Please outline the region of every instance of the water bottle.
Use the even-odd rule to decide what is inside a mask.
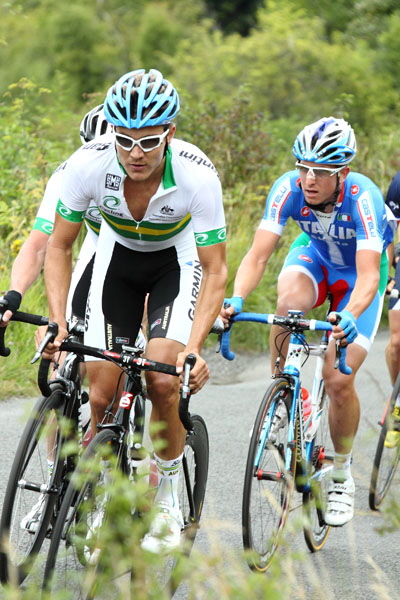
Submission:
[[[302,401],[303,409],[303,421],[305,424],[308,420],[311,414],[312,410],[312,404],[311,397],[307,389],[302,387],[301,392]]]

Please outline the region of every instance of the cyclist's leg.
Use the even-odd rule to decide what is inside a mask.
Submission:
[[[104,418],[106,408],[110,405],[114,397],[118,400],[118,396],[122,388],[123,378],[120,382],[119,388],[117,393],[117,387],[121,374],[121,370],[118,366],[106,361],[100,360],[87,360],[86,367],[89,385],[89,395],[91,410],[91,422],[92,434],[95,435],[97,428],[97,424],[101,422]],[[115,410],[119,403],[115,402]]]
[[[278,295],[277,301],[276,314],[282,315],[286,315],[289,309],[301,310],[305,314],[315,306],[317,306],[325,300],[326,294],[326,289],[325,274],[314,255],[313,247],[307,246],[293,246],[286,259],[278,279],[277,293]],[[278,326],[272,326],[270,338],[271,369],[274,373],[275,362],[277,357],[277,353],[275,341],[276,337],[283,330]],[[282,369],[284,365],[284,359],[281,357],[280,368]]]
[[[323,374],[326,390],[330,400],[329,419],[330,431],[335,451],[332,478],[328,492],[328,507],[325,520],[329,524],[335,526],[341,526],[350,520],[354,513],[354,499],[355,489],[350,467],[354,439],[357,432],[360,416],[360,405],[355,386],[355,376],[366,357],[378,327],[383,304],[382,291],[381,285],[373,301],[357,320],[358,335],[355,341],[347,347],[347,363],[352,369],[352,375],[344,375],[338,370],[333,368],[335,349],[335,344],[331,343],[328,349]],[[356,274],[355,269],[346,269],[335,272],[331,270],[328,275],[329,287],[333,300],[332,309],[340,311],[347,305],[356,281]]]

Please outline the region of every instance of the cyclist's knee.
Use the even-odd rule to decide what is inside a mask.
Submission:
[[[148,396],[152,402],[157,405],[161,403],[164,409],[168,409],[169,405],[175,405],[177,401],[179,389],[179,382],[178,378],[172,377],[168,374],[154,373],[147,373],[146,381],[147,385],[147,392]]]
[[[315,305],[316,298],[314,286],[310,278],[302,273],[294,272],[284,272],[280,275],[277,291],[277,306],[276,313],[286,315],[289,309],[293,309],[300,310],[306,313]]]

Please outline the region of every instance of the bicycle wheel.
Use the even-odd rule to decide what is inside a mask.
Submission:
[[[193,429],[186,437],[182,467],[179,483],[179,504],[182,512],[184,525],[182,532],[182,543],[178,551],[165,558],[157,565],[157,576],[161,588],[167,588],[171,595],[175,592],[181,580],[178,564],[181,559],[189,556],[198,530],[205,497],[209,463],[209,440],[206,425],[201,415],[192,415]]]
[[[291,459],[287,469],[285,466],[288,443],[289,415],[292,402],[292,392],[286,379],[281,378],[272,383],[261,402],[254,425],[249,448],[245,473],[242,508],[243,545],[248,552],[249,567],[259,571],[266,571],[279,544],[280,537],[288,516],[296,468],[295,452],[291,452]],[[295,437],[297,433],[296,425]]]
[[[113,534],[117,537],[120,533],[114,522],[108,529],[104,526],[109,519],[111,500],[122,494],[116,482],[117,473],[122,467],[125,445],[120,443],[117,433],[110,429],[104,429],[98,433],[90,443],[77,466],[64,497],[53,532],[44,573],[44,589],[50,598],[64,590],[68,590],[67,596],[75,600],[98,597],[101,588],[101,596],[106,598],[108,593],[107,582],[116,578],[116,573],[105,572],[112,567],[112,550],[108,553],[101,551],[107,544],[107,537]],[[129,525],[124,513],[125,529]],[[133,517],[129,511],[128,516]]]
[[[395,406],[395,402],[400,392],[400,374],[394,385],[388,406],[384,423],[382,424],[375,455],[372,470],[369,491],[369,505],[372,510],[379,510],[385,497],[387,494],[399,463],[400,457],[400,446],[390,448],[385,446],[385,440],[387,432],[391,425],[391,415]]]
[[[63,386],[58,383],[52,383],[52,394],[47,398],[43,397],[39,399],[24,429],[13,463],[6,490],[0,524],[0,578],[3,583],[10,581],[21,583],[32,567],[34,560],[51,528],[54,509],[60,490],[60,481],[62,477],[63,460],[60,460],[60,448],[63,442],[56,426],[55,410],[64,402]],[[49,469],[48,461],[54,465]]]
[[[321,549],[325,543],[329,534],[330,526],[326,525],[324,519],[324,513],[327,495],[327,480],[323,471],[327,466],[327,462],[333,458],[333,451],[331,446],[328,416],[328,412],[329,400],[324,391],[321,406],[322,412],[320,418],[320,422],[314,439],[312,451],[309,478],[309,489],[303,493],[303,515],[304,519],[303,532],[307,546],[311,552],[315,552]]]

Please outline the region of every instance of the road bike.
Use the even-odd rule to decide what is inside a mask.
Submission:
[[[279,357],[277,363],[278,374],[268,388],[259,407],[252,431],[245,472],[242,506],[242,522],[243,542],[249,565],[252,569],[263,572],[267,570],[279,545],[291,506],[293,489],[302,494],[303,508],[303,530],[306,543],[311,553],[320,550],[326,541],[330,528],[324,521],[324,511],[326,503],[327,474],[331,470],[333,458],[328,423],[328,398],[325,392],[322,370],[328,343],[328,333],[334,325],[326,321],[305,319],[300,311],[290,310],[287,316],[253,313],[240,313],[232,317],[231,324],[247,321],[281,326],[282,332],[277,338],[278,357],[288,336],[289,345],[284,368],[279,370]],[[315,367],[311,395],[310,413],[306,418],[303,403],[303,367],[309,356],[315,356]],[[221,354],[231,361],[235,355],[230,349],[231,328],[221,336]],[[335,364],[343,373],[350,373],[351,369],[347,366],[345,349],[336,344],[337,353]],[[319,344],[307,343],[306,331],[323,331]]]
[[[63,499],[52,533],[44,571],[44,595],[51,597],[60,590],[68,589],[73,598],[113,597],[120,578],[127,575],[131,585],[140,570],[133,564],[130,555],[115,565],[116,557],[109,552],[104,551],[107,541],[125,548],[126,537],[134,534],[134,523],[141,522],[146,509],[141,502],[143,487],[139,486],[141,477],[136,461],[145,448],[144,440],[146,395],[140,372],[152,370],[178,376],[174,366],[149,360],[141,355],[141,350],[125,346],[121,353],[98,349],[75,342],[62,342],[61,349],[107,360],[117,364],[125,374],[123,389],[116,412],[111,405],[107,410],[105,422],[98,424],[98,431],[78,462]],[[185,360],[183,382],[180,395],[179,415],[187,431],[180,479],[179,500],[184,522],[182,533],[182,551],[163,558],[162,569],[158,569],[159,586],[172,594],[179,582],[178,568],[181,557],[190,553],[199,525],[205,494],[208,474],[209,446],[206,424],[200,415],[191,415],[188,410],[190,396],[189,377],[195,358],[193,354]],[[116,513],[123,522],[122,530],[116,526]],[[131,495],[125,486],[121,487],[121,477],[133,491]],[[128,502],[120,502],[125,493]]]
[[[400,394],[400,372],[397,377],[391,393],[387,401],[381,418],[378,423],[380,430],[372,468],[369,490],[369,505],[372,510],[376,511],[380,509],[385,498],[389,490],[397,469],[400,459],[400,445],[398,444],[393,447],[385,445],[386,436],[388,432],[393,426],[393,421],[392,414],[397,400]],[[399,291],[394,288],[389,295],[399,299]]]
[[[2,583],[12,582],[20,585],[32,568],[36,557],[46,539],[50,537],[70,476],[76,465],[88,419],[82,422],[82,411],[88,407],[88,396],[81,386],[80,366],[84,359],[83,355],[68,353],[61,365],[53,364],[57,377],[48,383],[49,361],[42,361],[38,375],[38,385],[43,395],[37,401],[29,417],[21,436],[11,469],[5,493],[0,522],[0,579]],[[17,311],[11,320],[40,326],[49,324],[46,317]],[[68,340],[79,342],[83,335],[83,324],[76,320],[70,327]],[[0,356],[8,356],[10,352],[5,346],[4,335],[8,328],[0,328]],[[51,330],[44,340],[50,340]],[[0,313],[7,307],[1,305]],[[69,451],[64,451],[68,444]]]

